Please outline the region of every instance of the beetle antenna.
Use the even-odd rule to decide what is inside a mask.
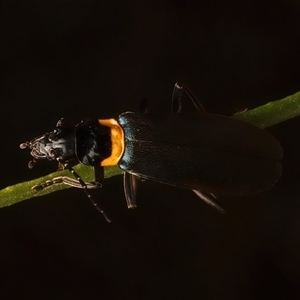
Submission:
[[[78,181],[81,185],[86,195],[96,210],[100,212],[108,223],[111,223],[111,220],[105,212],[99,205],[97,202],[95,202],[91,194],[89,193],[87,185],[82,179],[78,173],[67,163],[59,159],[57,159],[59,163],[61,163],[64,167],[64,168],[69,170],[72,174]]]

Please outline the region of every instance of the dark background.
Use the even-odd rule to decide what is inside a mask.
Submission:
[[[29,154],[17,148],[20,143],[52,129],[58,119],[63,116],[77,123],[84,117],[115,117],[123,111],[136,109],[141,99],[145,97],[150,101],[152,111],[167,112],[170,108],[171,93],[175,81],[181,81],[194,91],[208,111],[229,115],[240,109],[255,107],[300,91],[300,5],[298,1],[282,3],[253,1],[241,5],[183,1],[145,2],[84,1],[24,2],[2,2],[0,7],[1,39],[1,111],[0,115],[1,153],[0,188],[42,176],[55,170],[56,166],[47,162],[38,164],[32,171],[27,168]],[[281,180],[273,189],[255,196],[235,199],[222,198],[228,212],[223,216],[201,202],[192,192],[149,182],[142,183],[139,188],[138,207],[135,211],[127,211],[120,176],[106,180],[104,188],[95,194],[113,220],[111,225],[107,224],[91,206],[82,191],[71,189],[26,201],[0,210],[0,299],[263,299],[267,298],[288,299],[300,299],[300,228],[299,141],[300,117],[269,128],[280,141],[284,150],[284,172]]]

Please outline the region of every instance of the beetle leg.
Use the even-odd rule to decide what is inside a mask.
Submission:
[[[140,103],[139,108],[139,112],[142,113],[149,113],[148,102],[149,101],[145,98],[143,98]]]
[[[128,209],[134,208],[137,207],[136,200],[137,182],[137,177],[133,175],[126,172],[124,174],[123,180],[124,192],[127,204]]]
[[[177,82],[174,86],[172,97],[172,112],[175,113],[181,113],[181,112],[183,108],[183,101],[184,103],[183,96],[184,94],[188,96],[188,97],[191,101],[194,107],[200,113],[204,113],[206,112],[204,108],[199,99],[195,96],[193,92],[191,91],[186,87]],[[222,213],[225,213],[225,209],[223,208],[221,204],[217,203],[217,198],[214,194],[210,193],[205,193],[199,190],[193,190],[194,193],[201,199],[206,203],[217,210]]]
[[[137,179],[138,177],[127,172],[124,172],[123,179],[123,184],[125,197],[128,209],[131,209],[137,207],[136,201],[137,187]],[[149,113],[148,104],[147,98],[143,98],[140,103],[139,108],[139,112],[142,113]]]
[[[73,168],[69,166],[68,168],[65,163],[65,167],[69,169],[71,173],[75,176],[77,180],[64,176],[57,177],[47,181],[38,185],[36,185],[31,188],[34,194],[36,194],[49,187],[53,185],[60,184],[64,184],[77,188],[82,188],[95,208],[103,215],[106,221],[110,223],[111,221],[109,217],[106,214],[99,206],[99,204],[94,201],[91,195],[88,191],[90,189],[95,189],[100,188],[103,186],[101,184],[92,182],[88,183],[85,183],[78,174]]]
[[[104,180],[104,167],[99,166],[101,165],[98,165],[94,166],[95,181],[94,184],[100,188],[101,188]]]
[[[60,171],[64,169],[63,163],[62,165],[59,161],[58,163],[58,167],[57,171]]]
[[[37,194],[43,190],[53,185],[61,184],[65,184],[75,188],[83,188],[81,184],[75,179],[65,176],[59,176],[34,186],[31,189],[34,194]],[[98,184],[100,183],[92,182],[88,182],[87,184],[86,182],[87,188],[88,189],[96,189],[101,188],[102,185]]]
[[[190,100],[191,100],[194,107],[200,113],[206,113],[205,109],[198,98],[186,87],[177,82],[174,86],[172,97],[172,112],[175,113],[179,113],[182,111],[183,107],[183,95],[186,94]]]
[[[37,194],[43,190],[53,185],[59,184],[64,182],[64,178],[62,175],[61,177],[57,177],[34,186],[31,189],[33,193],[33,194]]]
[[[36,194],[49,187],[53,185],[60,184],[64,184],[77,188],[84,188],[81,183],[77,180],[66,176],[59,176],[34,186],[31,188],[34,194]],[[104,168],[102,167],[96,167],[94,168],[95,174],[95,182],[89,182],[85,183],[87,189],[97,189],[102,187],[102,183],[104,179]],[[63,170],[65,166],[65,164],[64,163],[59,162],[59,166],[60,165]]]
[[[97,210],[102,214],[106,221],[110,223],[111,221],[104,211],[99,205],[93,198],[92,196],[89,192],[88,186],[82,179],[78,173],[67,163],[59,159],[56,159],[65,166],[64,167],[64,168],[69,170],[81,185],[86,195],[92,204],[95,208]]]
[[[225,209],[223,208],[221,204],[217,203],[217,198],[214,194],[210,193],[205,193],[201,191],[197,190],[193,190],[194,193],[201,199],[206,203],[212,207],[218,210],[219,212],[224,213],[225,213]]]
[[[56,127],[73,128],[74,128],[74,124],[71,122],[63,118],[62,117],[59,121],[58,119],[58,123],[57,121]]]

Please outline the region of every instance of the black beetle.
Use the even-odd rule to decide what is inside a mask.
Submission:
[[[224,116],[206,113],[199,100],[185,87],[176,82],[172,98],[172,114],[148,114],[145,105],[140,113],[130,112],[124,112],[116,119],[83,120],[75,126],[66,122],[62,119],[58,121],[56,128],[52,131],[20,145],[21,149],[30,148],[33,160],[28,163],[31,169],[38,159],[57,160],[62,167],[70,170],[76,178],[60,177],[46,183],[33,187],[36,192],[52,184],[62,182],[77,187],[83,188],[95,207],[110,221],[104,212],[92,198],[87,189],[102,187],[104,166],[117,165],[124,171],[124,188],[128,208],[136,207],[136,179],[141,178],[192,190],[202,199],[222,212],[224,210],[217,202],[217,195],[236,196],[250,195],[270,188],[280,177],[282,170],[281,162],[282,154],[282,148],[276,139],[267,131],[245,122]],[[85,183],[69,164],[73,159],[87,165],[94,166],[95,172],[95,183]],[[184,112],[184,94],[193,104],[193,112]]]

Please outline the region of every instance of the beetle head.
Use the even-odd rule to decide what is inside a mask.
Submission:
[[[20,144],[20,149],[30,149],[30,153],[33,158],[28,164],[29,169],[33,168],[39,159],[56,160],[60,162],[65,162],[75,157],[75,130],[74,126],[67,124],[61,119],[56,123],[56,128],[52,131],[44,134],[29,141]]]

